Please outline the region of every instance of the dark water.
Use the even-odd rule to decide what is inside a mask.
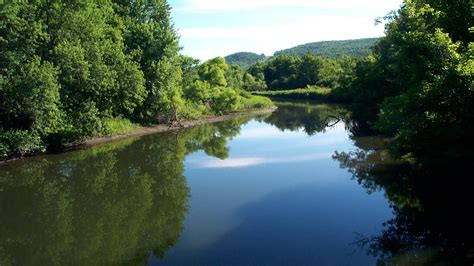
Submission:
[[[404,242],[404,249],[394,248],[386,243],[403,242],[390,229],[402,215],[403,205],[416,209],[423,205],[417,197],[393,189],[394,185],[382,178],[398,173],[400,164],[391,160],[385,151],[379,150],[382,140],[375,138],[351,138],[349,121],[344,109],[338,106],[295,103],[279,103],[280,109],[274,114],[250,118],[237,118],[230,121],[197,127],[179,132],[153,135],[63,154],[37,157],[0,166],[0,265],[209,265],[374,265],[377,261],[402,262],[426,262],[439,255],[439,245],[432,248],[414,243],[415,248]],[[416,233],[406,233],[418,240]]]

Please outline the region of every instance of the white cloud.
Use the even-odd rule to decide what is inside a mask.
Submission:
[[[224,56],[236,52],[247,51],[272,55],[275,51],[310,42],[330,40],[338,40],[353,39],[384,36],[384,25],[374,26],[374,19],[398,8],[403,0],[248,0],[181,0],[180,4],[174,5],[173,13],[177,15],[177,26],[181,39],[181,44],[184,48],[183,53],[204,60],[217,56]]]
[[[332,156],[332,153],[316,153],[314,154],[308,154],[300,156],[296,156],[285,158],[273,158],[255,157],[251,157],[231,158],[224,160],[214,159],[206,159],[202,160],[190,161],[190,164],[194,166],[194,168],[209,168],[213,169],[234,168],[243,168],[261,165],[268,164],[279,164],[301,162],[319,160],[329,158]]]
[[[237,0],[232,1],[218,0],[187,0],[185,5],[186,7],[179,8],[175,11],[182,12],[223,11],[232,10],[230,11],[246,10],[251,10],[269,8],[310,8],[314,9],[323,8],[328,8],[337,9],[341,8],[360,9],[392,9],[397,8],[400,4],[400,0],[360,0],[356,1],[352,0]]]
[[[280,130],[274,127],[261,127],[257,128],[252,128],[243,130],[240,135],[235,138],[239,140],[244,140],[251,139],[249,140],[262,139],[286,139],[293,138],[296,136],[303,134],[305,134],[298,131],[286,132],[286,134],[282,134]]]
[[[225,160],[214,159],[206,160],[199,162],[197,162],[197,168],[242,168],[254,166],[264,164],[268,162],[268,160],[264,158],[252,158],[248,157],[250,158],[233,158]]]
[[[193,56],[197,56],[203,59],[207,59],[217,56],[224,56],[234,52],[244,51],[261,52],[271,56],[275,51],[310,42],[328,40],[334,40],[355,39],[365,37],[378,37],[383,36],[384,29],[382,25],[375,26],[373,17],[352,16],[348,17],[342,16],[307,16],[293,17],[289,16],[270,26],[218,27],[220,26],[206,27],[197,27],[183,28],[178,31],[181,36],[185,48],[184,53]],[[209,49],[205,48],[214,43],[219,43],[222,45]],[[257,47],[261,49],[254,49]]]
[[[375,27],[374,22],[374,18],[358,16],[351,17],[341,16],[301,16],[297,18],[287,17],[282,19],[281,21],[270,26],[223,27],[216,26],[212,27],[207,27],[185,28],[177,30],[183,38],[213,38],[217,36],[221,39],[233,39],[241,40],[245,38],[262,40],[266,40],[270,37],[278,37],[282,39],[288,39],[296,36],[309,35],[312,39],[317,34],[324,35],[329,37],[335,39],[342,34],[352,33],[356,38],[358,33],[368,33],[376,31],[380,34],[380,28],[383,33],[383,27]]]

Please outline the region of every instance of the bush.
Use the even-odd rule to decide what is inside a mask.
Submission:
[[[44,152],[46,148],[43,142],[37,133],[25,130],[14,130],[10,131],[6,131],[0,132],[0,158],[5,159],[9,157],[20,157],[30,155],[41,152]]]
[[[272,101],[269,98],[260,96],[252,96],[248,98],[243,98],[239,107],[239,110],[245,110],[262,109],[266,109],[270,108],[274,106]]]
[[[67,131],[71,131],[67,135],[73,139],[80,139],[86,137],[91,137],[108,133],[106,120],[96,107],[94,102],[88,102],[83,104],[82,104],[77,112],[71,115],[71,128]]]
[[[287,99],[293,99],[316,100],[331,100],[331,94],[332,90],[328,88],[319,87],[312,86],[302,89],[289,90],[273,91],[266,91],[254,92],[254,95],[257,95],[271,97]]]
[[[181,111],[181,118],[188,120],[200,119],[201,118],[210,115],[212,115],[212,113],[207,106],[201,103],[193,102],[188,100]]]
[[[124,134],[129,132],[140,127],[140,125],[132,123],[130,120],[123,118],[117,117],[119,118],[116,118],[108,119],[106,123],[107,127],[107,134],[110,135]]]
[[[236,111],[241,98],[234,89],[222,87],[217,87],[214,96],[213,94],[212,102],[211,106],[213,111],[217,114],[222,114],[226,112]]]

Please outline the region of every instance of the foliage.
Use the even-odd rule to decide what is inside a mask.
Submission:
[[[313,85],[325,87],[335,88],[339,87],[339,77],[343,70],[338,60],[334,59],[328,59],[308,54],[302,56],[291,56],[283,55],[275,57],[263,63],[256,64],[250,68],[248,72],[253,76],[263,80],[264,78],[268,90],[288,90],[302,88]]]
[[[257,82],[254,78],[250,78],[254,83],[250,84],[248,81],[251,74],[247,73],[238,66],[228,66],[222,57],[218,57],[202,63],[204,64],[196,66],[196,71],[197,75],[194,77],[194,81],[184,88],[184,95],[195,108],[192,112],[188,108],[188,116],[195,117],[203,116],[209,114],[223,114],[227,112],[249,110],[259,108],[268,108],[272,106],[269,100],[262,97],[251,96],[248,92],[239,88],[247,88],[251,85],[255,86]],[[198,114],[197,110],[201,110],[202,114]]]
[[[200,78],[204,81],[208,83],[212,86],[220,86],[225,87],[227,86],[227,82],[225,74],[229,67],[226,63],[224,58],[218,57],[205,62],[200,66],[198,71]]]
[[[374,55],[357,66],[353,89],[354,101],[354,115],[360,122],[382,133],[397,136],[391,148],[395,155],[415,158],[420,161],[465,158],[473,155],[465,148],[472,146],[471,132],[473,123],[472,109],[474,101],[473,85],[473,53],[472,36],[469,32],[473,22],[469,1],[452,1],[440,3],[436,1],[420,0],[407,0],[400,10],[388,17],[389,21],[386,30],[386,37],[381,39],[374,50]],[[442,148],[434,145],[442,143]]]
[[[276,102],[276,104],[279,108],[278,111],[265,118],[265,122],[274,126],[281,130],[287,130],[296,131],[301,129],[307,134],[311,136],[321,132],[325,132],[330,127],[346,119],[348,114],[343,107],[323,104],[313,104],[305,102]]]
[[[167,133],[113,143],[34,160],[19,160],[0,167],[0,251],[0,265],[125,265],[150,264],[151,255],[160,258],[175,244],[184,228],[184,220],[188,212],[190,192],[184,173],[184,160],[188,154],[202,150],[209,155],[225,159],[230,151],[226,140],[238,134],[241,125],[248,122],[249,118],[239,118],[231,121],[195,127],[175,133]]]
[[[110,135],[124,134],[129,132],[140,127],[138,124],[133,124],[130,120],[123,118],[115,118],[107,120],[107,126]]]
[[[281,99],[288,99],[311,100],[331,100],[331,89],[321,87],[313,86],[308,86],[307,88],[301,89],[290,90],[272,91],[266,91],[254,92],[255,95],[259,95],[264,96]]]
[[[240,103],[239,110],[245,110],[264,109],[268,109],[273,107],[274,105],[272,101],[269,98],[260,96],[251,96],[247,97],[242,97]]]
[[[229,68],[223,58],[217,58],[198,66],[198,61],[178,54],[180,49],[176,32],[171,21],[170,8],[166,0],[134,1],[112,0],[108,1],[88,0],[73,0],[66,3],[58,0],[42,0],[33,2],[15,1],[2,5],[0,13],[0,129],[2,133],[29,132],[40,139],[42,146],[60,146],[62,142],[113,133],[131,128],[125,121],[144,124],[179,121],[183,118],[197,117],[189,111],[191,106],[204,113],[210,113],[207,104],[214,103],[214,114],[237,109],[240,95],[231,90],[243,87],[246,81],[250,84],[246,87],[255,87],[259,84],[238,68]],[[13,150],[2,145],[2,151]],[[205,108],[199,107],[197,103],[203,104]],[[113,124],[107,121],[121,121]]]
[[[401,265],[405,264],[436,265],[464,265],[472,261],[472,248],[474,244],[472,237],[472,228],[473,218],[468,214],[470,207],[470,196],[469,160],[464,160],[439,162],[435,165],[425,166],[413,165],[403,160],[394,160],[386,150],[367,150],[362,148],[348,153],[344,152],[336,152],[333,158],[339,162],[341,166],[353,174],[353,178],[366,189],[368,193],[383,191],[393,210],[393,217],[384,223],[382,233],[372,236],[359,236],[357,244],[378,259],[378,265]],[[356,143],[361,142],[355,138]],[[448,181],[447,176],[451,177]]]
[[[309,53],[310,54],[331,58],[336,58],[345,55],[347,56],[363,58],[370,54],[372,46],[377,42],[378,38],[370,38],[366,39],[349,40],[339,41],[331,41],[317,42],[300,45],[295,47],[275,52],[275,56],[284,55],[297,55],[301,56]]]
[[[254,53],[248,52],[241,52],[233,54],[232,54],[225,57],[226,62],[231,66],[235,65],[240,67],[244,69],[247,69],[255,63],[264,61],[268,58],[263,54],[259,55]]]
[[[12,76],[2,89],[0,90],[2,102],[1,109],[0,125],[6,130],[13,129],[30,130],[35,132],[42,136],[57,132],[62,128],[64,114],[60,109],[60,86],[57,82],[57,70],[52,64],[47,62],[41,63],[39,58],[35,57],[32,62],[28,63],[22,71],[16,75]]]
[[[40,152],[43,152],[46,148],[42,142],[40,137],[34,132],[23,130],[16,130],[12,131],[0,132],[0,159],[6,159],[10,157],[19,156],[23,156],[27,154],[32,154]]]

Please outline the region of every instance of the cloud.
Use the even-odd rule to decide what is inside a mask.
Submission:
[[[305,133],[302,133],[298,131],[287,131],[286,134],[282,134],[282,132],[278,129],[274,127],[260,127],[258,128],[251,128],[243,130],[240,135],[236,137],[236,139],[243,140],[247,140],[247,139],[251,140],[260,139],[285,139],[294,138],[294,137]]]
[[[398,8],[401,4],[402,0],[287,0],[240,0],[236,1],[216,0],[176,0],[173,6],[173,12],[178,30],[181,37],[181,44],[184,48],[184,54],[206,60],[216,56],[224,56],[236,52],[247,51],[272,55],[275,51],[310,42],[329,40],[341,40],[384,36],[384,25],[374,26],[374,19]]]
[[[279,164],[300,162],[309,161],[319,160],[329,158],[332,156],[332,153],[316,153],[314,154],[310,154],[298,156],[294,156],[285,158],[273,158],[255,157],[251,157],[231,158],[224,160],[214,159],[206,159],[200,160],[190,161],[190,164],[195,168],[208,168],[213,169],[236,168],[243,168],[261,165],[268,164]]]
[[[191,27],[183,28],[178,30],[185,48],[184,53],[193,56],[198,56],[202,59],[207,59],[219,55],[225,55],[235,52],[249,50],[255,52],[262,52],[268,55],[272,55],[275,51],[293,46],[310,42],[328,40],[334,40],[355,39],[363,37],[378,37],[383,36],[384,29],[382,25],[378,26],[374,26],[374,20],[372,17],[354,16],[349,17],[341,16],[298,16],[287,16],[278,21],[276,21],[271,25],[239,26],[222,27],[220,26],[198,27]],[[212,49],[208,49],[209,45],[216,46]]]
[[[323,8],[338,9],[342,8],[359,9],[379,9],[395,8],[400,4],[400,0],[361,0],[357,1],[351,0],[242,0],[234,1],[212,0],[186,0],[184,7],[175,9],[178,12],[196,12],[231,11],[237,11],[276,8],[304,8],[319,9]]]
[[[221,27],[217,26],[211,27],[192,27],[179,29],[178,31],[181,36],[187,38],[212,38],[218,36],[221,40],[222,38],[229,39],[267,39],[271,37],[287,38],[293,36],[321,34],[335,38],[340,35],[352,32],[369,32],[376,28],[381,28],[383,32],[383,27],[374,27],[374,18],[359,16],[350,17],[342,16],[296,16],[294,17],[287,17],[272,25],[260,26],[228,27]]]

